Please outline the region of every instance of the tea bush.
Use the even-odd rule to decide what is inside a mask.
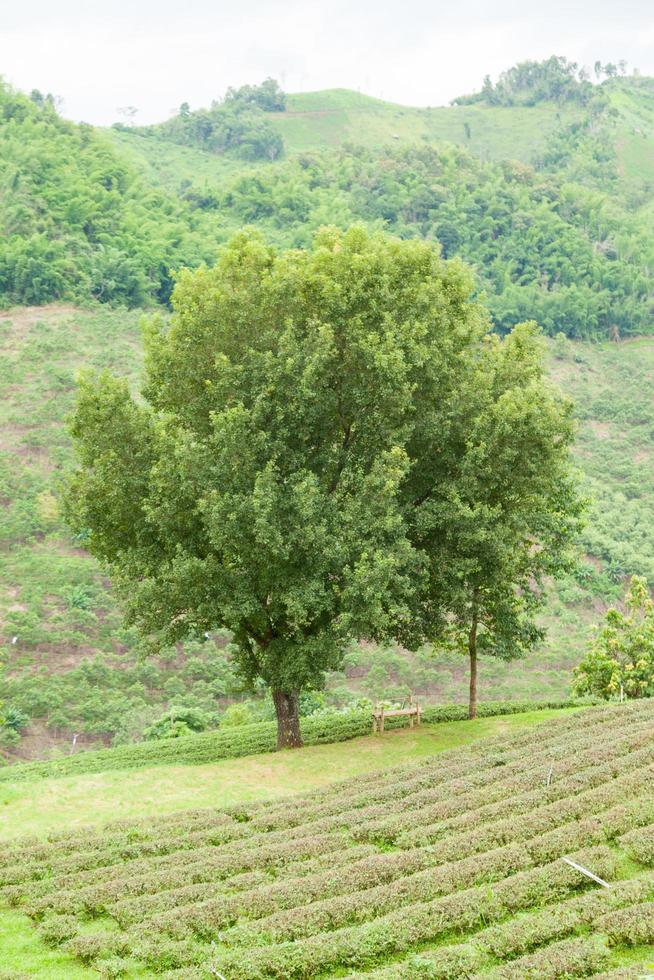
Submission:
[[[424,763],[368,774],[291,799],[172,814],[141,823],[117,822],[104,828],[53,833],[48,840],[24,839],[9,843],[0,855],[0,896],[33,916],[47,943],[58,944],[108,977],[135,969],[176,980],[200,980],[222,975],[233,980],[308,980],[313,977],[385,980],[418,978],[516,980],[612,974],[614,951],[643,948],[654,941],[653,781],[654,777],[654,702],[645,700],[573,714],[532,730],[445,753]],[[565,856],[611,884],[604,889],[564,861]],[[378,831],[385,818],[394,829],[393,836]]]

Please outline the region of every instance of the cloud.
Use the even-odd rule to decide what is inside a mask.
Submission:
[[[654,71],[654,13],[649,3],[625,1],[619,6],[606,0],[576,3],[551,0],[547,6],[509,0],[462,0],[457,4],[423,0],[363,0],[356,4],[323,0],[251,0],[240,9],[232,3],[189,0],[185,6],[171,0],[115,0],[111,5],[94,1],[59,0],[56,5],[39,0],[5,10],[0,35],[0,63],[6,78],[22,89],[38,88],[64,97],[64,113],[72,118],[107,124],[117,119],[117,107],[131,104],[139,108],[138,122],[150,122],[164,118],[184,100],[195,106],[207,105],[228,87],[261,80],[268,75],[276,76],[289,91],[346,86],[409,105],[443,105],[456,95],[478,88],[485,74],[495,75],[518,60],[561,54],[583,63],[625,58],[645,72]]]

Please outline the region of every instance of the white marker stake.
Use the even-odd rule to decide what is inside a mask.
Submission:
[[[587,869],[566,857],[561,859],[570,866],[572,867],[605,888],[610,888],[610,884],[594,874]]]

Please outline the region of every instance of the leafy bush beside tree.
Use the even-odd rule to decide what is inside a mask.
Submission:
[[[625,600],[625,612],[615,608],[609,609],[603,625],[592,642],[586,655],[575,671],[575,690],[579,695],[591,694],[605,699],[654,697],[654,606],[646,580],[638,576],[633,576]]]

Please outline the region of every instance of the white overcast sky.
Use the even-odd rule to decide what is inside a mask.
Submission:
[[[584,64],[624,59],[645,74],[654,74],[654,0],[548,0],[537,4],[526,0],[293,0],[185,0],[0,0],[0,74],[19,89],[49,91],[63,99],[63,113],[70,118],[104,125],[119,119],[116,109],[130,104],[138,108],[137,123],[162,120],[184,100],[197,109],[223,93],[227,86],[256,82],[271,74],[290,92],[342,86],[408,105],[445,105],[452,97],[478,88],[485,74],[495,75],[518,60],[560,54]]]

